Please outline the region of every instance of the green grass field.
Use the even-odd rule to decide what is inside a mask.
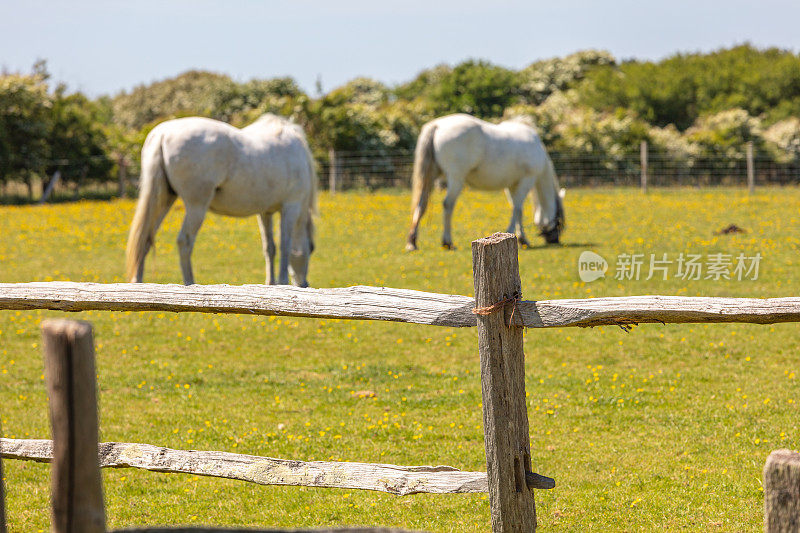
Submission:
[[[147,443],[185,449],[219,450],[294,459],[449,465],[468,470],[485,470],[476,330],[402,324],[223,315],[87,312],[69,317],[91,321],[95,326],[102,440]],[[627,333],[619,328],[528,330],[525,336],[528,402],[534,470],[557,480],[554,491],[537,491],[537,509],[541,531],[630,531],[675,530],[756,531],[762,528],[762,467],[771,449],[800,447],[797,324],[735,325],[642,325]],[[658,189],[645,196],[634,190],[571,190],[565,200],[568,228],[561,246],[520,250],[520,271],[526,300],[646,294],[766,297],[799,295],[800,188],[763,188],[751,197],[740,189]],[[421,495],[398,497],[372,492],[261,486],[234,481],[122,469],[103,472],[109,526],[201,524],[281,527],[371,524],[435,531],[488,531],[489,512],[487,495]],[[323,194],[309,281],[316,287],[378,285],[472,295],[470,241],[505,228],[511,212],[502,194],[466,192],[457,206],[454,221],[455,252],[439,249],[442,195],[437,195],[421,229],[419,253],[403,253],[409,201],[407,192]],[[122,282],[125,240],[134,207],[132,200],[0,208],[0,282],[59,280]],[[4,437],[45,438],[49,436],[39,322],[64,313],[0,311],[0,413]],[[256,221],[211,216],[200,232],[193,259],[198,283],[262,283],[264,270]],[[4,461],[10,532],[49,529],[48,467],[34,462]],[[676,260],[679,254],[762,254],[758,280],[683,280],[675,277],[646,279],[650,253]],[[175,240],[182,213],[176,208],[158,235],[156,255],[148,260],[145,281],[180,282]],[[578,280],[577,261],[582,250],[594,250],[612,263],[607,278],[586,284]],[[621,253],[645,253],[641,280],[614,280],[614,259]],[[748,233],[716,236],[714,232],[733,223]],[[374,398],[358,398],[352,391],[374,391]]]

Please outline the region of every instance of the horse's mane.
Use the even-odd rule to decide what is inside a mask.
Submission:
[[[301,127],[287,118],[271,113],[266,113],[261,116],[251,124],[243,129],[257,128],[264,131],[268,131],[276,135],[280,135],[285,130],[289,129],[297,133],[304,135]]]
[[[527,126],[533,129],[538,133],[538,129],[535,120],[530,115],[519,114],[509,117],[502,122],[509,122],[522,124]]]

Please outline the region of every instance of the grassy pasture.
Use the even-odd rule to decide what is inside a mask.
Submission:
[[[102,439],[310,460],[327,459],[405,464],[446,464],[469,470],[485,470],[476,330],[384,323],[198,314],[86,312],[73,316],[95,324]],[[525,336],[528,402],[534,470],[557,479],[556,490],[536,492],[539,523],[542,531],[759,530],[762,526],[761,468],[771,449],[800,447],[797,324],[737,325],[643,325],[627,333],[618,328],[528,330]],[[520,250],[524,298],[538,299],[647,294],[765,297],[799,295],[800,191],[796,188],[759,189],[752,198],[740,189],[658,189],[645,196],[634,190],[572,190],[566,200],[568,229],[562,246]],[[233,481],[123,469],[103,471],[109,526],[203,524],[257,526],[387,525],[435,531],[485,531],[490,528],[486,495],[409,496],[400,498],[371,492],[260,486]],[[408,216],[408,192],[323,194],[310,279],[313,286],[379,285],[472,295],[470,240],[505,228],[511,211],[502,195],[467,191],[457,206],[454,221],[455,252],[440,250],[441,212],[439,194],[421,228],[419,253],[402,252]],[[0,207],[0,281],[121,281],[125,241],[133,201],[87,202],[51,206]],[[61,312],[0,312],[0,414],[4,437],[45,438],[49,434],[38,323]],[[201,230],[194,254],[195,276],[200,283],[259,283],[265,277],[256,222],[210,216]],[[683,280],[675,278],[645,280],[650,253],[676,260],[680,253],[763,255],[758,280]],[[10,532],[49,529],[48,466],[33,463],[4,461]],[[182,215],[176,208],[158,234],[156,255],[147,261],[146,281],[180,282],[175,239]],[[588,248],[611,262],[608,278],[585,284],[577,278],[577,258]],[[646,254],[641,280],[614,280],[614,260],[619,253]],[[717,236],[713,233],[734,222],[748,233]]]

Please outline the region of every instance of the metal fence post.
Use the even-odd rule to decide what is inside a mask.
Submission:
[[[754,152],[753,141],[748,141],[746,147],[747,175],[748,190],[751,195],[754,191],[755,181]]]
[[[338,168],[335,151],[332,147],[329,151],[329,190],[331,195],[335,194],[336,190],[336,184],[337,180]]]
[[[118,196],[121,198],[127,198],[127,162],[124,156],[120,156],[118,159]]]
[[[642,141],[640,145],[640,154],[641,176],[641,188],[642,192],[646,193],[648,185],[648,145],[647,141]]]

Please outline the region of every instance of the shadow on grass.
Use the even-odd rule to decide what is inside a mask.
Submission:
[[[530,246],[521,247],[522,250],[540,250],[545,249],[568,248],[592,248],[597,247],[597,243],[569,243],[549,244],[543,243]]]
[[[85,200],[107,201],[108,200],[119,198],[117,192],[105,191],[82,191],[78,196],[71,193],[55,194],[51,196],[45,204],[57,204],[77,202]],[[30,198],[26,195],[12,195],[14,194],[0,197],[0,205],[13,205],[17,206],[26,205],[38,205],[41,198]],[[136,197],[129,194],[128,197]]]

